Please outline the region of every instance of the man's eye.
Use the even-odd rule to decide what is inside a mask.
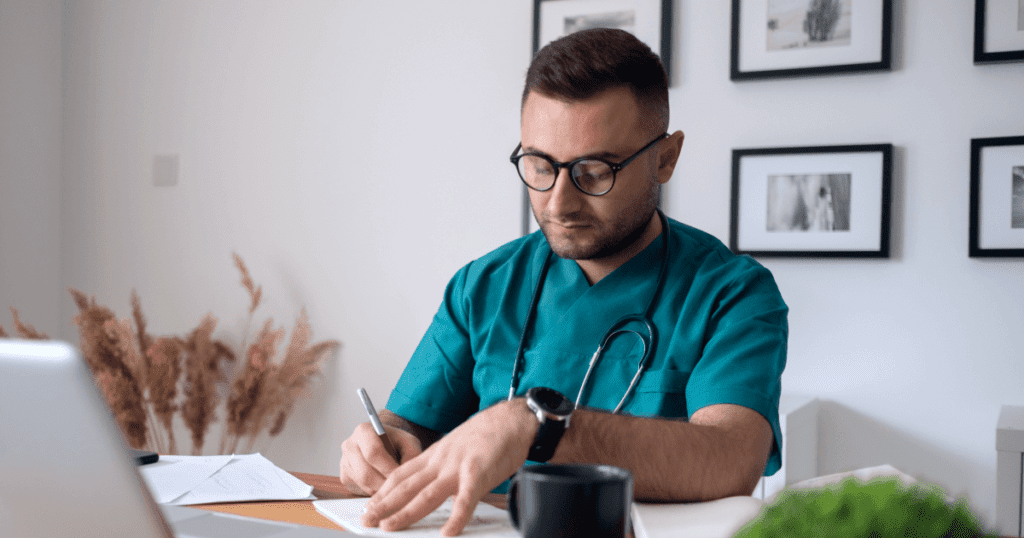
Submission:
[[[534,174],[539,175],[551,175],[553,171],[552,167],[547,163],[541,160],[539,162],[535,162],[531,163],[531,170]]]
[[[577,172],[577,180],[580,182],[588,182],[592,183],[602,181],[611,177],[611,169],[602,163],[585,163],[577,166],[575,171]]]

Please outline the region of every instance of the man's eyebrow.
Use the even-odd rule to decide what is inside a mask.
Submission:
[[[597,159],[612,162],[617,162],[625,157],[609,151],[602,151],[594,153],[578,156],[563,162],[571,162],[580,159]],[[549,154],[531,146],[523,146],[521,151],[525,154],[532,154],[542,156],[552,160],[556,160]]]

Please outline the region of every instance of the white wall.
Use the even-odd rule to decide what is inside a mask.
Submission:
[[[12,319],[7,307],[13,306],[19,310],[22,320],[53,336],[58,335],[61,303],[60,254],[61,104],[60,1],[4,0],[0,2],[0,324],[10,333],[14,333]]]
[[[336,473],[341,441],[365,416],[354,389],[364,385],[381,407],[436,309],[448,279],[465,262],[518,235],[520,185],[506,159],[518,137],[518,95],[530,48],[530,23],[530,9],[509,3],[507,9],[473,0],[457,2],[246,2],[67,2],[63,44],[65,87],[64,143],[65,281],[127,317],[131,288],[137,288],[154,334],[184,333],[210,311],[221,320],[216,337],[239,342],[248,301],[230,254],[238,251],[263,289],[266,306],[257,313],[257,323],[269,316],[290,327],[303,304],[308,310],[316,339],[338,338],[343,344],[308,400],[299,407],[284,435],[261,450],[288,469]],[[158,153],[180,156],[179,185],[159,188],[152,184],[152,160]],[[74,316],[74,305],[65,300],[64,317]]]
[[[518,136],[518,96],[529,57],[532,2],[435,1],[431,2],[108,2],[67,1],[62,28],[63,119],[60,248],[62,286],[75,286],[127,316],[129,290],[137,287],[154,333],[184,332],[210,311],[221,319],[219,337],[238,341],[247,302],[229,253],[241,253],[264,290],[268,306],[258,314],[290,325],[302,304],[308,308],[317,338],[338,338],[344,345],[283,435],[261,450],[288,469],[334,473],[339,442],[363,416],[353,390],[362,384],[382,404],[435,311],[446,281],[459,266],[518,234],[520,186],[506,159]],[[1020,260],[976,260],[966,257],[969,138],[1024,134],[1023,64],[972,65],[972,2],[896,1],[896,68],[889,73],[738,83],[728,81],[729,3],[677,1],[672,128],[688,132],[682,160],[667,193],[668,214],[727,239],[731,148],[745,147],[890,142],[898,147],[894,188],[893,258],[886,260],[767,260],[791,309],[790,356],[783,389],[822,398],[820,473],[887,463],[969,499],[990,520],[994,507],[994,428],[1000,404],[1023,404],[1024,266]],[[152,186],[153,155],[179,154],[182,174],[176,187]],[[55,204],[42,193],[25,195],[53,227]],[[61,336],[75,340],[72,306],[62,294]],[[23,160],[22,168],[52,179],[54,164]],[[5,260],[27,248],[4,237],[0,258]],[[0,162],[4,201],[12,181],[6,159]],[[38,102],[38,91],[12,98],[17,104]],[[18,130],[3,123],[3,151]],[[52,16],[38,26],[53,42]],[[17,72],[5,55],[0,78]],[[54,122],[52,108],[40,106],[40,116]],[[46,140],[29,148],[53,148]],[[35,275],[23,267],[14,277]]]
[[[677,87],[672,91],[673,125],[688,132],[681,165],[671,183],[669,206],[672,215],[727,239],[732,148],[892,142],[897,148],[893,190],[892,258],[888,260],[762,260],[773,272],[791,310],[789,359],[782,389],[824,398],[820,425],[819,470],[821,474],[886,463],[945,488],[952,495],[965,495],[990,518],[994,510],[995,470],[994,431],[1000,405],[1024,402],[1024,261],[968,259],[969,139],[1024,134],[1024,64],[972,65],[973,2],[895,2],[895,70],[886,73],[739,83],[729,82],[729,9],[725,2],[682,2],[676,40],[680,44]]]

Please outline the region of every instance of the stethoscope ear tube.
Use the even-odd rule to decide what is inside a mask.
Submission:
[[[525,320],[521,337],[519,343],[514,361],[509,393],[508,400],[512,400],[515,396],[515,391],[518,389],[520,364],[523,359],[525,351],[525,343],[527,339],[527,334],[531,324],[530,322],[534,316],[541,291],[546,277],[553,252],[549,249],[542,266],[531,300],[526,320]]]
[[[651,318],[655,301],[660,293],[666,278],[669,253],[669,223],[659,208],[657,212],[662,224],[662,256],[657,283],[646,308],[643,314],[630,314],[618,319],[606,332],[590,361],[575,402],[575,407],[578,408],[592,372],[611,339],[619,334],[632,333],[640,339],[643,346],[643,352],[637,366],[637,370],[618,404],[612,414],[619,413],[634,390],[646,368],[655,348],[657,336]],[[525,351],[525,343],[536,312],[536,308],[553,252],[549,250],[542,267],[533,293],[514,362],[508,399],[513,399],[519,383],[519,375]],[[635,330],[622,328],[633,321],[644,324],[647,333],[646,337]]]

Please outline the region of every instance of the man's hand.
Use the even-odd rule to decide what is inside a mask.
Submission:
[[[451,515],[441,530],[447,537],[459,534],[471,518],[477,504],[483,496],[517,471],[525,461],[538,426],[522,399],[499,403],[475,415],[413,459],[403,460],[403,464],[392,472],[367,505],[361,523],[367,527],[379,526],[382,530],[394,531],[406,528],[424,517],[454,494],[454,507]]]
[[[340,463],[340,480],[352,494],[368,496],[378,491],[388,476],[400,465],[386,451],[382,442],[368,422],[358,425],[352,435],[342,443],[342,457]],[[385,431],[397,450],[402,461],[411,460],[422,452],[420,440],[412,434],[397,428],[385,426]]]

